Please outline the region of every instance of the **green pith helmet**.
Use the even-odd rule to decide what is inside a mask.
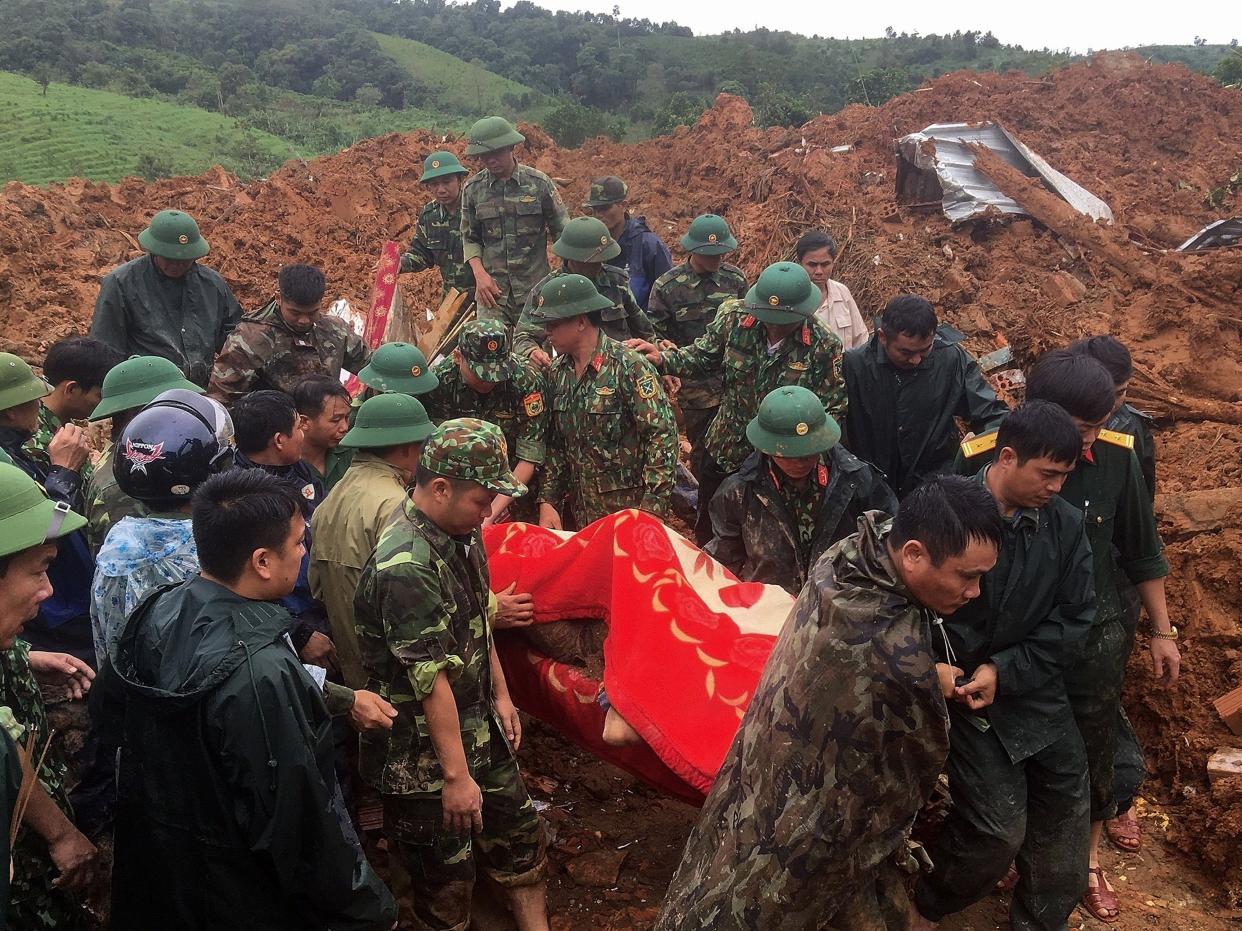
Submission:
[[[475,321],[465,324],[459,334],[457,347],[461,352],[467,368],[478,378],[488,383],[497,383],[509,380],[513,376],[514,359],[510,351],[510,340],[506,327],[498,321]]]
[[[415,345],[401,342],[383,344],[375,350],[368,365],[356,374],[364,385],[382,392],[395,392],[414,396],[427,393],[439,385],[438,377],[430,370],[424,355]]]
[[[420,178],[420,184],[443,176],[457,174],[469,174],[469,170],[462,165],[453,153],[445,151],[440,151],[429,154],[424,161],[422,174]]]
[[[810,319],[822,301],[822,295],[801,265],[790,262],[777,262],[767,267],[745,296],[743,301],[745,309],[760,321],[775,324],[803,322]]]
[[[751,444],[762,453],[787,458],[796,458],[823,453],[838,444],[841,432],[835,420],[827,415],[821,401],[811,390],[800,386],[783,386],[768,393],[762,401],[757,414],[747,425],[746,435]]]
[[[340,442],[340,446],[366,449],[393,446],[426,440],[435,430],[422,404],[412,396],[402,393],[388,393],[374,396],[365,401],[358,409],[353,425]]]
[[[46,396],[51,390],[45,380],[36,375],[26,362],[12,353],[0,353],[0,412]]]
[[[203,388],[187,380],[179,368],[169,360],[154,356],[134,356],[112,368],[104,378],[101,389],[101,400],[87,420],[94,422],[105,419],[119,413],[144,407],[165,391],[175,388],[185,389],[200,394],[205,393]]]
[[[0,463],[0,557],[7,556],[62,537],[85,526],[85,518],[72,510],[65,504],[51,501],[42,487],[17,467],[6,463]]]
[[[604,262],[620,255],[621,249],[618,243],[612,238],[606,225],[595,217],[578,217],[567,221],[560,236],[552,245],[553,254],[561,258],[584,262]]]
[[[516,145],[525,141],[525,137],[517,131],[511,123],[502,117],[492,116],[478,120],[470,128],[467,135],[468,142],[466,156],[476,156]]]
[[[613,176],[606,176],[593,180],[590,186],[588,196],[583,206],[593,208],[604,207],[625,201],[628,195],[628,187],[620,178]]]
[[[177,261],[200,259],[209,253],[208,243],[202,236],[195,220],[188,214],[175,210],[165,210],[156,214],[148,226],[138,237],[139,244],[150,254]]]
[[[738,244],[724,218],[713,214],[706,214],[698,217],[692,222],[686,233],[680,240],[681,247],[688,253],[704,255],[723,255],[736,249]]]
[[[503,433],[497,425],[475,418],[460,418],[444,422],[429,439],[423,449],[421,465],[432,473],[445,477],[475,482],[496,493],[516,497],[526,493],[526,486],[516,480],[509,468],[507,446]]]
[[[594,311],[602,311],[614,306],[611,300],[599,294],[593,283],[583,275],[567,274],[553,279],[545,284],[529,315],[535,323],[546,323],[567,319]]]

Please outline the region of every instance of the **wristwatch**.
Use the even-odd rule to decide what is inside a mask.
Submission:
[[[1155,639],[1160,639],[1174,641],[1179,640],[1179,634],[1176,626],[1171,626],[1170,632],[1163,632],[1153,629],[1150,632],[1150,636]]]

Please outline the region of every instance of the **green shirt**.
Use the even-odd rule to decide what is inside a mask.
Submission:
[[[438,387],[419,397],[434,424],[460,417],[478,418],[500,426],[505,437],[511,469],[520,461],[542,464],[546,456],[547,408],[547,384],[541,371],[529,360],[514,355],[514,377],[495,385],[490,392],[481,394],[466,384],[453,357],[440,358],[431,368],[439,380]]]
[[[338,446],[327,450],[325,458],[325,467],[324,472],[320,472],[317,467],[307,461],[307,465],[320,480],[323,486],[325,496],[335,486],[346,473],[352,462],[355,454],[355,449]]]
[[[472,293],[475,286],[473,271],[464,259],[461,220],[460,199],[456,210],[451,211],[433,200],[425,205],[420,212],[415,233],[406,252],[402,254],[399,271],[403,273],[425,270],[434,267],[439,270],[445,294],[451,288]]]

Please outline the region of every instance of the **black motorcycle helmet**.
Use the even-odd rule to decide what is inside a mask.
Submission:
[[[134,416],[117,441],[114,472],[119,488],[129,496],[155,508],[177,507],[188,501],[195,488],[209,477],[232,467],[234,462],[233,424],[225,408],[217,402],[185,389],[172,389],[160,395]]]

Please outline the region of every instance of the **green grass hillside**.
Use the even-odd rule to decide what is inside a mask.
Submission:
[[[499,114],[536,120],[546,111],[547,103],[543,95],[528,86],[509,79],[422,42],[387,34],[371,33],[383,52],[408,72],[417,83],[432,92],[433,100],[410,102],[447,113],[467,114],[476,116]]]
[[[258,130],[243,130],[229,117],[197,108],[61,84],[50,84],[45,97],[38,83],[13,73],[0,72],[0,180],[18,179],[36,185],[73,176],[112,181],[139,174],[139,160],[145,155],[165,173],[197,174],[216,164],[245,175],[254,160],[270,163],[302,154],[278,137]]]

